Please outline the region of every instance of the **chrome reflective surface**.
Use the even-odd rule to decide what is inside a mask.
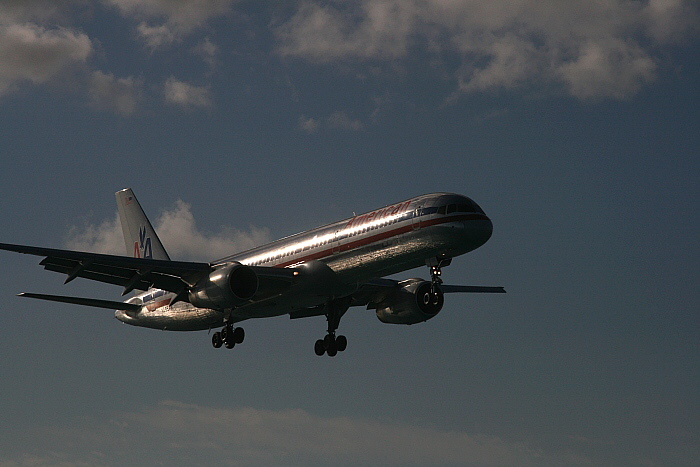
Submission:
[[[461,195],[446,193],[435,193],[410,199],[298,234],[216,261],[211,264],[222,264],[236,261],[249,266],[292,267],[320,262],[328,266],[339,282],[330,286],[326,283],[313,287],[292,287],[289,292],[230,310],[219,311],[195,307],[188,303],[179,302],[169,307],[169,300],[174,295],[159,291],[149,291],[137,297],[145,303],[138,314],[118,311],[115,316],[125,323],[159,329],[178,330],[208,329],[222,325],[226,313],[233,322],[255,317],[279,316],[303,308],[325,303],[330,297],[347,296],[353,293],[363,282],[424,265],[428,259],[438,257],[452,258],[473,250],[484,244],[491,236],[493,227],[490,220],[476,203]]]

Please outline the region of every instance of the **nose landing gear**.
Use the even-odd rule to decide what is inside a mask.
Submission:
[[[427,266],[430,268],[431,280],[431,294],[435,295],[439,287],[443,282],[441,276],[441,268],[450,265],[451,261],[451,258],[444,256],[440,256],[431,258],[426,261]]]

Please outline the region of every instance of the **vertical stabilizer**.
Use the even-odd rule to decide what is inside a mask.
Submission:
[[[128,188],[115,193],[117,202],[119,215],[126,247],[126,255],[141,258],[148,258],[162,260],[171,260],[151,224],[133,193],[132,189]]]

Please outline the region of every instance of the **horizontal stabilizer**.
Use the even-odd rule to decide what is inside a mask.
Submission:
[[[440,288],[444,293],[507,293],[503,287],[479,286],[461,286],[441,285]]]
[[[17,296],[73,304],[110,309],[114,310],[137,311],[142,307],[139,305],[115,301],[75,297],[29,293],[22,293]]]

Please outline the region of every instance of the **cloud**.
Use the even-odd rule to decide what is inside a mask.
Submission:
[[[698,32],[700,21],[697,7],[690,0],[652,0],[648,2],[609,0],[598,2],[564,2],[532,0],[479,0],[468,2],[433,0],[358,0],[350,2],[305,1],[290,19],[276,27],[277,50],[281,55],[321,63],[344,61],[393,61],[405,59],[411,53],[423,50],[439,59],[434,61],[444,67],[448,57],[457,56],[458,64],[452,75],[457,83],[457,95],[546,83],[558,83],[576,98],[627,98],[654,79],[659,61],[656,55],[660,47]]]
[[[193,53],[201,58],[212,70],[216,67],[217,63],[217,56],[219,52],[219,49],[217,45],[211,41],[209,37],[207,37],[202,41],[195,47],[192,50]]]
[[[89,95],[92,103],[96,108],[109,109],[123,116],[127,116],[132,115],[135,111],[142,94],[143,83],[142,80],[132,77],[122,78],[117,78],[110,73],[104,73],[100,71],[96,71],[91,74],[89,89]]]
[[[137,35],[149,48],[154,49],[160,48],[176,42],[179,38],[167,25],[151,26],[144,22],[142,22],[137,27]]]
[[[106,419],[79,419],[66,426],[41,427],[31,434],[33,442],[0,455],[0,463],[39,461],[48,464],[84,464],[89,465],[120,464],[211,465],[215,464],[246,465],[439,465],[568,465],[586,463],[581,459],[548,456],[523,444],[507,442],[498,438],[405,423],[346,417],[325,417],[314,415],[300,409],[264,410],[247,407],[231,408],[191,405],[173,401],[164,401],[155,406],[132,412],[114,414]]]
[[[0,1],[0,23],[9,24],[21,24],[29,22],[42,23],[52,20],[57,17],[63,8],[69,8],[73,2],[69,0],[62,2],[57,2],[49,0],[26,0],[6,1]]]
[[[185,107],[210,107],[212,104],[209,88],[196,86],[178,80],[172,76],[165,82],[164,89],[165,101],[168,103],[178,105]]]
[[[153,224],[155,229],[171,258],[180,260],[209,261],[216,259],[266,243],[271,240],[269,229],[251,226],[245,231],[223,226],[218,233],[203,233],[197,226],[189,204],[179,200],[172,209],[163,211]],[[125,244],[118,214],[111,220],[106,220],[97,225],[86,222],[81,226],[71,227],[64,242],[66,248],[82,251],[120,255],[125,255]]]
[[[351,119],[345,112],[341,111],[336,111],[330,115],[326,121],[328,126],[332,128],[340,129],[352,131],[359,131],[364,129],[364,124],[360,121]]]
[[[122,16],[141,21],[137,27],[137,36],[151,49],[158,49],[180,40],[195,29],[204,25],[209,19],[227,14],[231,9],[232,0],[103,0],[106,4],[116,7]]]
[[[77,64],[84,63],[93,51],[91,40],[85,34],[69,29],[60,27],[51,29],[31,23],[14,24],[4,24],[0,21],[0,96],[7,93],[20,82],[27,81],[37,84],[46,83],[63,71]]]
[[[318,119],[316,119],[302,115],[299,117],[298,124],[299,129],[307,133],[311,134],[315,133],[319,130],[321,123]]]
[[[303,131],[310,134],[318,132],[321,127],[324,126],[328,128],[350,131],[361,131],[366,127],[362,121],[356,119],[352,119],[343,111],[336,111],[323,120],[311,117],[307,117],[303,115],[298,118],[298,128]]]
[[[654,59],[638,46],[626,43],[619,40],[612,39],[606,43],[592,41],[581,46],[579,54],[575,60],[560,65],[557,71],[565,82],[572,95],[583,99],[587,98],[610,97],[620,99],[627,97],[636,93],[644,84],[653,81],[657,65]]]
[[[174,209],[163,212],[155,224],[155,228],[171,256],[181,258],[192,258],[197,257],[201,259],[202,255],[206,255],[207,259],[219,258],[263,244],[271,240],[269,229],[250,226],[248,231],[243,231],[228,227],[223,227],[219,233],[211,234],[202,233],[197,227],[189,204],[178,200]]]

